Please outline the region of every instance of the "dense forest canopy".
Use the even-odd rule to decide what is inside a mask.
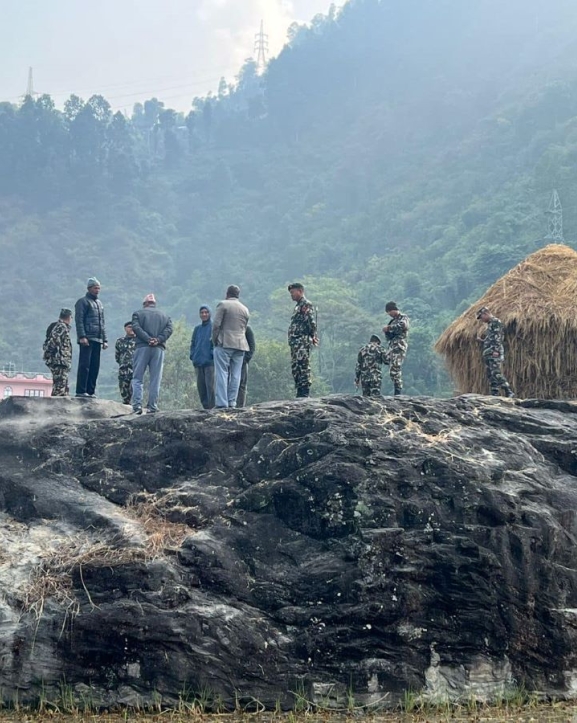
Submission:
[[[195,402],[186,346],[200,303],[216,304],[229,283],[238,283],[252,316],[259,347],[253,372],[253,401],[291,393],[285,335],[292,307],[285,283],[304,279],[310,299],[318,306],[321,348],[314,361],[317,391],[352,391],[355,351],[386,322],[384,303],[393,298],[413,319],[405,383],[407,393],[447,393],[452,389],[430,347],[437,334],[493,281],[545,242],[549,196],[556,187],[564,204],[566,238],[571,243],[577,223],[575,161],[577,157],[577,17],[572,0],[402,0],[353,0],[304,26],[291,26],[286,47],[260,76],[253,60],[245,62],[233,84],[223,79],[216,95],[192,99],[189,113],[175,112],[156,97],[135,106],[130,118],[113,110],[104,97],[71,97],[60,111],[48,96],[28,97],[19,105],[0,103],[0,298],[0,362],[39,371],[44,330],[60,309],[83,295],[86,277],[94,274],[101,280],[111,339],[121,335],[123,323],[150,290],[180,324],[168,358],[173,404]],[[114,395],[112,354],[108,352],[103,390]]]

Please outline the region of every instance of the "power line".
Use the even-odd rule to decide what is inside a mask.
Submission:
[[[165,76],[154,79],[144,79],[133,81],[129,81],[102,86],[80,89],[58,90],[52,90],[47,94],[52,96],[69,95],[97,95],[110,88],[120,88],[137,85],[144,83],[150,83],[182,79],[182,75],[177,76]],[[191,79],[188,83],[184,83],[176,86],[171,86],[151,91],[145,90],[129,93],[125,93],[111,97],[111,99],[115,98],[134,97],[138,95],[148,95],[178,88],[198,86],[208,82],[215,82],[220,80],[222,73],[238,71],[238,66],[234,66],[224,66],[212,68],[205,68],[208,72],[220,74],[216,77],[212,77],[203,79]],[[12,101],[21,100],[23,96],[12,96],[5,100]],[[32,95],[40,95],[34,91]],[[31,67],[28,74],[32,71]]]
[[[173,80],[181,81],[182,77],[182,73],[178,75],[162,76],[154,78],[142,78],[138,80],[128,81],[101,86],[79,89],[58,90],[51,91],[55,94],[62,95],[70,93],[76,94],[80,93],[93,95],[105,90],[113,88],[132,86],[143,84],[160,83],[169,82]],[[210,73],[219,73],[237,70],[237,66],[224,66],[213,68],[204,68],[200,71],[206,71]]]

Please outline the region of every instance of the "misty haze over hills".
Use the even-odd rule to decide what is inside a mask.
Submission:
[[[547,226],[546,211],[552,189],[557,188],[564,206],[566,239],[572,246],[577,222],[575,163],[577,148],[577,14],[570,0],[402,1],[355,0],[304,27],[291,29],[289,44],[261,77],[251,61],[243,65],[235,88],[222,84],[217,97],[197,98],[189,113],[176,113],[159,98],[136,106],[130,118],[112,112],[105,98],[71,98],[61,112],[44,96],[16,105],[0,103],[0,304],[4,311],[0,331],[0,361],[42,370],[41,347],[45,328],[61,309],[82,295],[86,278],[94,273],[100,279],[111,339],[122,334],[122,324],[149,290],[175,318],[181,317],[182,355],[200,303],[216,303],[229,283],[240,283],[260,345],[262,376],[255,379],[253,402],[282,392],[264,382],[284,366],[284,335],[291,308],[285,282],[304,278],[312,301],[318,304],[322,344],[316,367],[319,390],[350,391],[356,351],[384,322],[384,304],[393,297],[413,319],[405,383],[407,393],[443,393],[450,390],[430,346],[439,332],[501,274],[544,243]],[[114,367],[111,355],[107,362],[111,394]],[[187,357],[179,375],[187,374]]]

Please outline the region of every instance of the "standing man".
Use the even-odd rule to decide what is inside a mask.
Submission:
[[[218,304],[213,322],[212,337],[214,348],[215,380],[215,400],[217,408],[235,407],[239,389],[244,353],[250,349],[246,339],[246,329],[249,319],[249,310],[239,301],[240,289],[237,285],[230,285],[226,292],[226,299]]]
[[[389,346],[387,356],[390,369],[390,377],[394,386],[394,396],[402,394],[402,365],[406,356],[408,345],[409,318],[400,312],[397,305],[393,300],[386,304],[385,310],[391,318],[391,322],[382,329],[388,341]]]
[[[213,354],[211,309],[206,305],[202,305],[198,312],[202,323],[194,327],[191,340],[189,357],[193,364],[196,374],[197,388],[203,409],[211,409],[215,406],[214,391],[214,363]]]
[[[486,369],[492,396],[499,396],[500,387],[504,390],[507,397],[514,397],[514,394],[502,371],[502,367],[504,360],[504,334],[502,321],[492,315],[488,307],[483,307],[478,310],[476,317],[487,324],[487,330],[485,336],[478,336],[477,339],[482,345],[482,354]]]
[[[124,404],[130,404],[131,400],[132,392],[133,362],[133,356],[135,348],[135,335],[132,325],[132,321],[124,323],[125,336],[117,339],[115,346],[115,358],[116,362],[119,366],[118,373],[118,379],[121,398]]]
[[[94,276],[87,280],[87,293],[75,303],[75,314],[76,328],[79,347],[79,357],[77,374],[76,397],[94,397],[100,365],[100,351],[108,347],[103,307],[99,297],[101,287],[100,283]]]
[[[369,343],[364,346],[359,350],[355,372],[355,384],[357,387],[361,384],[363,396],[381,396],[382,370],[382,364],[388,364],[388,355],[381,345],[381,340],[378,336],[373,334],[370,338]]]
[[[296,303],[288,330],[288,340],[291,356],[291,369],[295,384],[297,398],[309,397],[311,382],[310,355],[311,346],[318,346],[317,327],[312,304],[305,297],[304,286],[300,283],[292,283],[288,287],[291,298]]]
[[[254,355],[256,348],[254,333],[251,327],[247,325],[245,333],[247,343],[250,349],[244,353],[239,390],[236,403],[236,407],[244,407],[246,403],[248,372],[248,365]]]
[[[142,414],[143,384],[144,374],[148,367],[150,375],[149,394],[147,409],[148,414],[158,412],[157,402],[162,378],[164,355],[167,340],[172,334],[172,323],[170,317],[156,308],[156,300],[154,294],[150,293],[144,298],[142,310],[134,312],[132,318],[132,326],[136,337],[136,341],[133,362],[132,397],[133,410],[135,414]]]
[[[51,396],[68,396],[68,375],[70,371],[72,362],[72,344],[70,336],[70,330],[72,311],[64,307],[60,312],[58,321],[51,324],[48,328],[43,348],[43,359],[53,375],[53,386]]]

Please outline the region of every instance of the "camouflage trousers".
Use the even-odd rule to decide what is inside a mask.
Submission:
[[[503,357],[496,357],[486,356],[484,360],[486,367],[487,375],[492,395],[498,395],[500,387],[504,389],[508,396],[513,396],[513,393],[509,384],[502,371]]]
[[[305,341],[290,344],[291,362],[291,370],[297,391],[305,389],[308,391],[311,385],[312,379],[310,364],[310,358],[311,344]]]
[[[406,355],[406,351],[398,350],[394,348],[387,351],[387,358],[389,366],[389,375],[396,389],[402,389],[403,384],[402,379],[402,365]]]
[[[125,404],[130,404],[132,395],[132,376],[119,376],[118,380],[119,384],[119,388],[122,401]]]
[[[53,378],[53,384],[51,396],[55,397],[60,396],[67,396],[69,392],[68,382],[69,368],[62,366],[49,367]]]
[[[380,368],[377,368],[368,373],[367,372],[361,373],[361,377],[360,379],[363,396],[381,396],[382,373]]]
[[[377,383],[373,381],[367,382],[361,379],[362,395],[368,397],[381,395],[381,380]]]

